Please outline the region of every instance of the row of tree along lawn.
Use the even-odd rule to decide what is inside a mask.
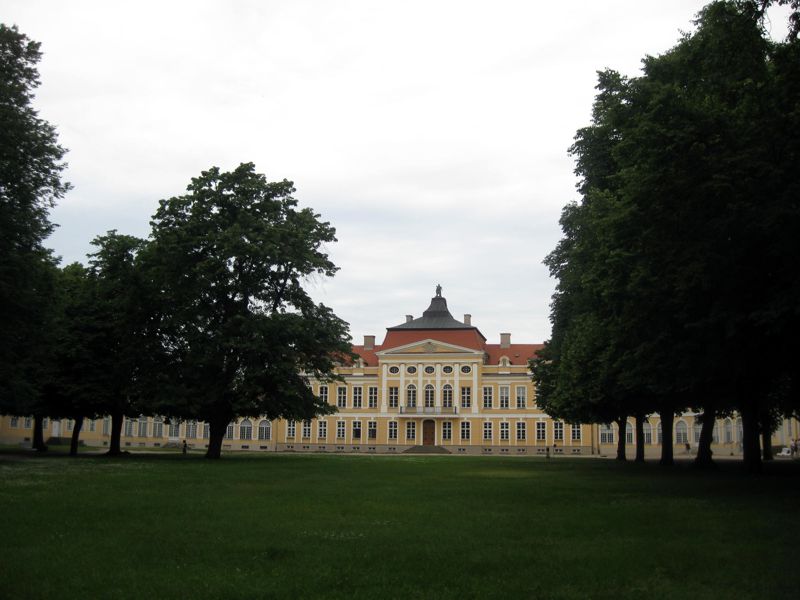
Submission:
[[[565,235],[545,261],[558,284],[551,306],[552,335],[539,358],[531,362],[540,405],[551,415],[577,421],[617,422],[622,432],[628,415],[636,418],[637,460],[644,460],[643,423],[648,414],[659,413],[665,430],[661,464],[673,464],[672,425],[675,413],[689,409],[703,414],[697,462],[709,465],[714,418],[737,411],[743,422],[743,454],[746,468],[758,472],[762,462],[759,433],[768,459],[771,435],[780,416],[799,415],[797,345],[800,334],[800,73],[799,2],[791,0],[790,34],[785,41],[773,42],[764,31],[766,3],[722,1],[707,5],[696,18],[696,30],[663,55],[644,58],[642,76],[627,78],[612,70],[601,71],[591,125],[578,131],[570,152],[576,159],[581,201],[567,205],[560,220]],[[625,459],[625,436],[619,435],[618,459]]]
[[[333,276],[337,269],[324,251],[324,244],[335,241],[335,229],[308,208],[298,209],[291,181],[269,182],[248,163],[227,174],[214,167],[192,180],[185,195],[162,200],[151,222],[151,235],[145,240],[111,231],[96,238],[88,266],[76,263],[61,268],[43,242],[52,230],[48,210],[71,188],[62,179],[64,149],[59,146],[54,128],[39,117],[30,104],[38,81],[39,45],[13,27],[0,26],[0,109],[2,113],[0,176],[0,307],[5,320],[0,332],[0,414],[34,415],[34,447],[43,451],[42,418],[74,418],[72,453],[76,452],[83,419],[112,415],[111,455],[119,453],[123,417],[150,414],[202,420],[211,424],[207,457],[219,458],[227,423],[241,415],[265,415],[269,418],[305,419],[332,411],[313,394],[302,373],[325,379],[333,376],[334,360],[350,354],[348,326],[324,305],[314,303],[302,286],[310,276]]]

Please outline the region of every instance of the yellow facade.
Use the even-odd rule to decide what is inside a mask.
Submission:
[[[243,418],[229,425],[223,448],[228,450],[393,453],[408,451],[434,451],[458,454],[527,455],[590,455],[614,453],[619,433],[614,425],[583,425],[554,420],[538,408],[528,362],[540,345],[511,343],[509,334],[501,334],[500,344],[488,344],[466,314],[463,322],[455,320],[447,309],[446,301],[437,294],[422,317],[389,329],[382,345],[375,345],[373,336],[365,336],[364,344],[352,347],[358,359],[338,368],[339,381],[308,381],[314,391],[336,409],[336,413],[304,422],[270,421],[259,417]],[[144,416],[126,420],[122,432],[122,448],[179,446],[185,440],[190,448],[207,447],[208,425],[196,422],[168,423],[162,418]],[[741,454],[741,424],[737,419],[718,420],[714,440],[716,455]],[[700,429],[693,413],[677,417],[672,431],[676,455],[696,449]],[[0,443],[30,445],[32,434],[32,418],[0,416]],[[107,446],[110,438],[110,418],[86,421],[80,438],[88,446]],[[659,417],[653,416],[645,427],[645,439],[650,455],[660,452],[661,430]],[[44,434],[45,440],[70,438],[73,429],[69,420],[48,420]],[[773,438],[776,445],[787,445],[800,436],[797,420],[784,422]],[[633,452],[634,424],[631,419],[626,434],[629,450]]]

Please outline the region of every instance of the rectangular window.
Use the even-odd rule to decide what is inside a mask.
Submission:
[[[471,387],[461,387],[461,408],[467,408],[471,407]]]
[[[32,417],[25,417],[24,422],[24,427],[27,429],[31,429],[32,425]],[[90,420],[91,427],[91,431],[94,431],[94,421]]]
[[[322,403],[327,404],[328,402],[329,397],[328,392],[328,387],[329,386],[325,385],[319,387],[319,398]]]
[[[352,440],[361,440],[361,421],[352,421]]]
[[[147,437],[147,432],[148,428],[147,417],[141,417],[138,422],[138,437]]]
[[[461,440],[470,440],[470,423],[467,421],[463,421],[460,426],[461,434]]]
[[[320,420],[318,423],[318,438],[323,440],[327,438],[327,422],[324,420]]]
[[[490,422],[484,422],[483,427],[483,439],[486,440],[491,441],[492,439],[492,423]]]
[[[536,441],[546,441],[546,422],[542,421],[538,421],[536,424]]]
[[[345,429],[345,422],[343,421],[337,421],[337,439],[344,439],[345,437],[346,430]]]
[[[399,391],[399,387],[388,387],[389,399],[389,408],[398,408]]]
[[[509,440],[509,424],[506,422],[501,422],[500,425],[500,437],[501,441],[505,441]]]
[[[442,423],[442,441],[448,441],[452,439],[452,423],[448,421]]]
[[[337,408],[346,408],[347,394],[347,388],[343,386],[339,386],[337,389]]]
[[[517,422],[516,427],[516,437],[517,441],[526,441],[526,422]]]
[[[485,386],[483,389],[483,409],[491,409],[493,406],[493,388],[489,386]]]
[[[12,416],[10,419],[10,427],[13,428],[17,428],[19,419],[17,416]]]
[[[197,422],[193,420],[187,421],[186,426],[186,438],[195,439],[197,436]]]
[[[416,426],[415,422],[409,421],[406,425],[406,437],[407,441],[411,441],[415,440]]]
[[[388,436],[389,440],[396,440],[398,437],[398,427],[397,422],[391,420],[388,424]]]
[[[363,387],[353,387],[353,408],[362,408],[363,391]]]
[[[208,423],[204,423],[203,432],[203,439],[209,439],[210,435],[210,424]]]
[[[66,430],[68,431],[72,431],[74,426],[74,420],[72,419],[68,419],[66,423]],[[133,429],[132,425],[131,427],[131,431]],[[13,418],[17,419],[17,416]],[[17,426],[15,422],[15,427]],[[131,434],[132,436],[132,431]]]
[[[509,386],[501,386],[499,389],[499,401],[501,409],[509,409],[510,394],[510,390]]]
[[[378,387],[368,387],[368,404],[369,408],[377,408],[378,396]]]
[[[626,423],[626,444],[633,444],[634,440],[634,434],[633,429],[630,423]],[[686,435],[686,431],[684,431],[684,437],[682,438],[679,436],[677,440],[676,439],[677,443],[684,443],[689,442]]]
[[[554,441],[564,441],[564,423],[559,421],[555,421],[553,425],[554,425]]]
[[[311,437],[311,421],[309,420],[305,420],[304,422],[303,420],[302,431],[302,437],[307,439]]]
[[[580,441],[581,439],[581,428],[580,424],[572,424],[571,427],[571,437],[572,441]]]
[[[180,437],[180,422],[175,419],[171,420],[169,425],[168,432],[169,437],[176,438]],[[233,436],[233,425],[232,423],[228,425],[228,439],[231,439]]]
[[[377,422],[375,421],[369,421],[368,424],[368,439],[373,440],[377,439]]]
[[[292,420],[287,422],[287,438],[295,438],[296,434],[296,421]]]
[[[92,419],[88,421],[89,425],[89,431],[91,432],[95,432],[96,428],[96,421]],[[28,420],[29,419],[26,419],[26,423]]]
[[[516,386],[516,405],[518,409],[522,409],[526,408],[527,397],[526,388],[523,386]]]
[[[103,435],[109,435],[110,433],[111,421],[110,417],[104,417],[102,431]]]
[[[133,435],[133,423],[132,419],[126,417],[125,419],[124,430],[124,435],[127,437],[132,437]]]

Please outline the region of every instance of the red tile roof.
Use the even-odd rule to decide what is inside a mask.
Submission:
[[[488,360],[488,364],[499,364],[500,359],[504,356],[508,357],[512,365],[526,365],[530,358],[534,358],[536,354],[544,345],[542,344],[512,344],[507,348],[501,348],[499,344],[486,344],[485,349],[489,356]]]

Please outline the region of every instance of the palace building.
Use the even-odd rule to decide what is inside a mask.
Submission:
[[[461,322],[451,315],[440,287],[419,319],[407,314],[404,323],[387,328],[382,344],[378,344],[373,334],[364,336],[364,344],[354,346],[355,362],[337,367],[341,382],[308,381],[319,397],[337,408],[336,413],[303,422],[247,417],[229,425],[222,448],[228,450],[384,453],[419,451],[463,454],[524,455],[551,453],[557,455],[614,454],[618,434],[616,425],[574,424],[552,419],[537,407],[535,390],[527,363],[543,345],[511,342],[511,333],[500,333],[499,343],[490,343],[466,313]],[[122,447],[161,447],[186,443],[194,449],[207,446],[208,425],[194,421],[168,423],[160,417],[143,416],[125,421],[122,434]],[[741,420],[719,419],[714,430],[714,451],[722,456],[741,453]],[[32,418],[4,416],[0,420],[0,443],[29,445],[32,434]],[[686,443],[695,448],[701,430],[693,413],[675,418],[673,434],[677,457]],[[110,418],[85,421],[81,441],[90,446],[107,446],[110,438]],[[652,455],[659,453],[663,434],[657,414],[645,424],[645,441]],[[49,420],[45,425],[45,439],[70,437],[71,420]],[[779,445],[786,445],[800,436],[797,420],[786,421],[772,439]],[[631,452],[634,441],[633,424],[630,420],[624,433]]]

